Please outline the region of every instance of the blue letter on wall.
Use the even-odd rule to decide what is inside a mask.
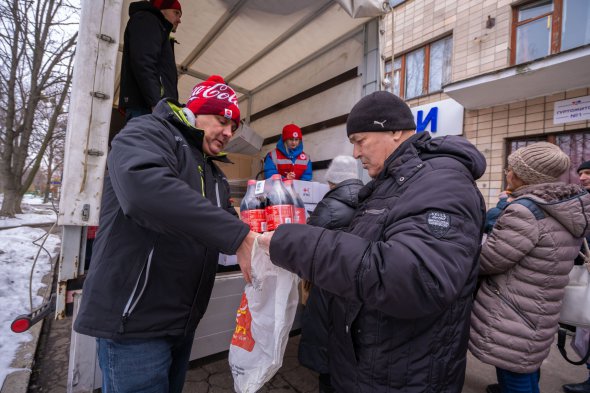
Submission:
[[[421,132],[425,130],[429,123],[431,123],[431,128],[430,132],[435,133],[437,130],[437,125],[438,107],[432,107],[424,120],[423,117],[424,111],[420,109],[417,113],[417,132]]]

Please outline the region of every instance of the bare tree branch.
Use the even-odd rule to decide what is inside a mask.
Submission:
[[[77,38],[77,30],[70,27],[76,25],[79,10],[67,0],[4,0],[0,6],[0,189],[5,194],[0,215],[12,216],[20,210],[20,202],[42,165],[50,178],[58,161],[55,156],[64,134],[56,131],[56,127],[62,127],[63,108],[67,105],[72,78],[73,55]]]

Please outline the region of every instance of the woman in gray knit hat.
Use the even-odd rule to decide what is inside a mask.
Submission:
[[[542,362],[548,355],[557,329],[561,305],[568,276],[584,236],[590,228],[590,195],[581,186],[558,182],[559,177],[569,169],[570,158],[555,145],[545,142],[539,142],[517,150],[509,156],[506,174],[507,189],[511,192],[512,201],[504,209],[483,246],[480,257],[480,272],[481,284],[473,306],[469,347],[470,351],[481,361],[495,366],[499,385],[489,385],[486,392],[539,392],[539,370]]]

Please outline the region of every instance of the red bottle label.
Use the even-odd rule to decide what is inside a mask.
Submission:
[[[295,223],[302,224],[306,224],[306,217],[305,208],[297,208],[297,206],[294,210],[294,217],[293,222]]]
[[[272,205],[266,207],[267,231],[273,231],[280,225],[286,223],[292,223],[293,217],[293,205]]]
[[[266,232],[266,214],[264,209],[255,209],[249,210],[239,212],[241,213],[242,221],[248,224],[251,230],[255,232],[260,233]]]

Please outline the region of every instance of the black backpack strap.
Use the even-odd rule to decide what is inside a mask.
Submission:
[[[532,200],[527,198],[521,198],[523,199],[518,199],[513,201],[509,204],[507,206],[511,204],[519,204],[528,208],[534,216],[536,220],[540,220],[544,218],[545,218],[545,214],[541,208]]]
[[[574,365],[581,365],[586,363],[590,357],[590,344],[585,356],[581,360],[577,361],[573,361],[568,358],[566,349],[565,348],[566,339],[567,331],[566,329],[560,327],[558,330],[558,335],[557,346],[559,351],[565,360],[570,363]]]

